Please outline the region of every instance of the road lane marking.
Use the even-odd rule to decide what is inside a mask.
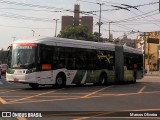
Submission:
[[[22,117],[17,117],[18,120],[28,120],[26,118]]]
[[[151,91],[153,92],[148,92],[136,93],[138,92],[134,93],[130,93],[122,94],[123,93],[115,94],[100,94],[96,96],[86,97],[89,98],[99,97],[112,96],[116,96],[114,97],[123,96],[133,95],[146,94],[159,93],[160,91]],[[81,98],[82,98],[82,97],[81,96]]]
[[[49,101],[47,102],[56,101],[70,100],[83,99],[98,98],[108,96],[113,96],[117,97],[121,96],[134,95],[146,94],[159,93],[160,91],[156,91],[154,92],[150,92],[136,93],[122,94],[118,94],[114,95],[116,94],[110,95],[112,94],[107,95],[99,96],[101,95],[97,96],[92,96],[84,98],[80,97],[71,98],[67,98],[61,99],[63,98],[59,99],[61,98],[57,99],[43,100],[35,100],[33,101],[34,100],[30,101],[16,101],[12,102],[14,101],[10,102],[7,102],[7,104],[20,103],[18,104],[26,103],[30,103],[41,102],[45,102]]]
[[[57,97],[61,98],[65,97],[63,98],[70,97],[81,97],[77,95],[78,96],[74,96],[70,95],[72,96],[39,96],[37,97],[44,98],[53,98]],[[15,99],[23,96],[2,96],[1,94],[1,97],[5,97],[6,98],[7,97]]]
[[[84,117],[73,119],[74,120],[83,120],[91,118],[97,118],[99,116],[104,115],[108,115],[116,112],[108,112],[106,113],[105,111],[103,112],[93,116],[88,117]]]
[[[122,93],[118,94],[104,94],[100,96],[124,96],[133,95],[146,94],[159,93],[160,91],[153,91],[151,92],[145,92],[137,93],[139,92],[133,93],[128,93],[120,94]]]
[[[90,93],[81,97],[82,98],[86,98],[90,97],[95,94],[104,90],[112,86],[108,86],[103,88],[102,88],[96,91]]]
[[[138,92],[138,93],[142,93],[146,87],[146,86],[142,87]]]
[[[0,102],[3,104],[7,104],[9,103],[0,97]]]
[[[9,102],[11,103],[19,101],[28,99],[36,97],[50,93],[51,93],[61,90],[66,89],[64,88],[60,89],[51,91],[38,94],[31,96],[26,97],[12,101]]]
[[[9,92],[13,92],[21,90],[22,89],[19,89],[15,90],[11,90],[3,92],[0,92],[0,94],[8,93]]]
[[[16,101],[8,102],[8,104],[19,103],[31,103],[44,102],[57,101],[70,100],[80,99],[80,97],[75,97],[77,98],[72,98],[58,99],[54,99],[46,100],[42,100],[28,101]]]
[[[74,120],[80,120],[89,119],[91,117],[80,117],[82,118],[71,119]]]

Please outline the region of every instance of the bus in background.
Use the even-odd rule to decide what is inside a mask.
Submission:
[[[9,82],[15,82],[29,84],[32,88],[36,88],[41,85],[55,85],[59,87],[63,87],[66,85],[79,85],[88,83],[92,83],[98,85],[108,85],[109,83],[136,82],[136,79],[139,79],[143,77],[143,54],[135,49],[129,47],[116,45],[109,43],[89,42],[91,41],[74,40],[62,38],[44,37],[46,38],[35,38],[20,40],[13,42],[10,48],[9,63],[9,67],[6,74],[6,80]]]
[[[1,78],[1,74],[2,76],[1,69],[1,65],[0,68],[0,80]]]

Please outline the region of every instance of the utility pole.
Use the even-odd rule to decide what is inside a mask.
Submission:
[[[145,61],[146,55],[146,46],[147,42],[146,37],[146,35],[147,37],[146,32],[143,32],[137,31],[140,32],[140,37],[143,37],[143,42],[144,40],[143,47],[143,74],[145,74],[147,68],[147,70],[149,69],[145,66],[146,64],[146,59]],[[137,45],[137,42],[136,43]]]
[[[160,11],[160,0],[159,1],[159,13]]]
[[[105,4],[103,3],[96,3],[100,5],[100,9],[99,22],[97,24],[99,25],[99,29],[98,42],[100,41],[101,28],[101,26],[103,23],[101,21],[101,6]]]
[[[15,41],[16,37],[12,37],[13,39],[13,43]]]
[[[110,24],[114,22],[109,22],[109,42],[111,38],[110,37],[110,33],[111,35],[110,30]]]
[[[56,38],[57,30],[57,21],[60,19],[52,19],[56,21],[55,32],[55,36]]]
[[[146,48],[146,33],[144,31],[144,38],[143,36],[144,40],[144,44],[143,48],[144,52],[143,61],[143,72],[144,74],[146,69],[145,66],[145,60]]]
[[[35,33],[34,29],[33,31],[32,29],[33,35],[34,38]]]
[[[150,43],[148,41],[148,72],[150,72]]]

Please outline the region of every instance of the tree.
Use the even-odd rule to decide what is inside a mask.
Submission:
[[[75,39],[84,40],[93,41],[94,37],[93,34],[89,33],[87,27],[83,25],[78,25],[80,26],[74,26],[76,27],[71,26],[67,26],[63,31],[62,30],[58,36],[59,37],[64,38]]]
[[[126,32],[125,34],[124,32],[123,38],[124,40],[128,39],[127,36]]]
[[[98,41],[99,37],[99,33],[98,32],[94,32],[93,37],[94,35],[94,40],[97,41]],[[103,39],[101,36],[103,35],[100,33],[100,41],[104,40]]]
[[[154,69],[152,68],[156,69],[157,66],[156,59],[155,55],[152,53],[148,54],[150,55],[146,54],[145,55],[145,60],[146,58],[149,62],[149,69],[152,70]],[[148,58],[149,58],[149,59],[148,60]]]

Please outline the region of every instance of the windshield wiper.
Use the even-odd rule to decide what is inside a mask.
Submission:
[[[19,66],[26,69],[31,68],[33,68],[31,67],[35,64],[33,63],[27,63],[26,64],[22,64]]]

